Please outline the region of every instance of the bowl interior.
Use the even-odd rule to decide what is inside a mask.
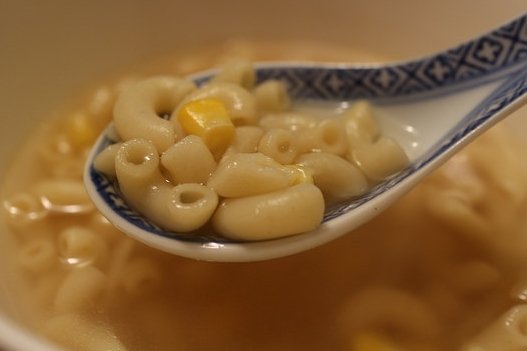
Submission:
[[[0,130],[0,168],[1,178],[28,134],[57,109],[91,84],[124,71],[131,65],[151,60],[169,53],[186,51],[190,48],[238,38],[243,39],[325,42],[356,48],[365,55],[357,55],[357,60],[366,60],[370,57],[380,56],[399,60],[422,55],[448,47],[496,26],[527,10],[524,0],[472,0],[440,2],[373,0],[336,0],[325,2],[323,7],[318,0],[295,1],[273,0],[257,2],[251,1],[239,1],[221,2],[209,0],[183,1],[105,1],[75,2],[60,0],[52,2],[26,2],[7,0],[0,5],[0,45],[3,49],[0,58],[0,114],[3,126]],[[36,351],[34,340],[9,323],[0,325],[0,344]],[[0,288],[0,308],[1,320],[15,321],[24,319],[24,313],[13,307],[9,279],[3,279]],[[0,274],[2,278],[13,275],[13,269],[6,263],[15,261],[7,258],[14,253],[3,250],[1,254]],[[527,130],[526,119],[512,117],[508,123],[512,123],[516,130]],[[9,247],[10,235],[0,235],[0,248]],[[1,233],[8,233],[2,224]]]

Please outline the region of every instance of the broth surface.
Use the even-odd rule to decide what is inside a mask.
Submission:
[[[12,287],[20,313],[29,315],[28,324],[44,336],[74,350],[343,350],[363,351],[380,350],[382,344],[388,350],[493,350],[492,341],[503,339],[519,348],[527,345],[503,323],[496,322],[516,305],[522,307],[527,295],[527,172],[523,147],[501,126],[495,127],[453,158],[389,210],[353,233],[322,247],[295,256],[259,263],[229,264],[197,262],[161,253],[132,240],[116,230],[92,207],[82,191],[82,169],[86,154],[100,131],[110,119],[113,102],[119,89],[128,82],[154,73],[187,74],[238,57],[254,60],[277,59],[338,60],[355,61],[369,59],[367,55],[310,43],[277,44],[272,43],[231,42],[206,49],[198,49],[136,69],[133,74],[99,87],[38,130],[21,150],[4,180],[1,194],[4,207],[4,219],[15,239],[16,263],[21,273]],[[519,324],[527,323],[527,313],[515,315]]]

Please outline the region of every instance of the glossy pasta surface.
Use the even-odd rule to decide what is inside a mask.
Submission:
[[[197,235],[211,227],[216,235],[240,241],[268,240],[312,231],[321,224],[326,205],[353,199],[365,194],[369,188],[402,170],[409,164],[409,159],[398,142],[380,132],[374,109],[367,101],[353,101],[350,107],[337,112],[336,106],[350,105],[348,101],[334,102],[319,102],[318,115],[298,107],[303,101],[291,101],[285,82],[274,79],[255,82],[256,71],[250,62],[243,60],[226,63],[216,75],[199,87],[178,77],[167,75],[150,77],[131,84],[117,95],[112,118],[117,140],[99,153],[94,160],[95,170],[116,181],[116,186],[129,206],[157,226],[170,233],[193,232]]]
[[[238,42],[181,55],[160,67],[145,67],[137,80],[126,78],[103,86],[33,135],[5,178],[1,194],[3,220],[10,230],[1,235],[12,235],[17,272],[9,281],[15,307],[31,329],[62,346],[75,351],[215,350],[478,351],[521,350],[527,348],[527,279],[527,170],[524,157],[526,148],[502,126],[495,127],[449,161],[393,207],[353,234],[303,254],[266,262],[231,264],[197,262],[164,254],[133,241],[110,225],[93,207],[82,190],[82,163],[98,132],[110,121],[117,96],[125,84],[163,73],[182,75],[228,61],[243,54],[247,60],[272,59],[305,59],[352,60],[356,55],[319,45],[303,45]],[[132,143],[125,149],[110,150],[101,163],[111,176],[140,163],[143,177],[129,178],[130,183],[158,182],[166,178],[203,180],[203,175],[222,166],[204,142],[191,137],[177,150],[164,149],[166,159],[175,159],[192,152],[208,162],[179,174],[177,169],[159,171],[164,157],[154,157],[164,145],[146,142]],[[258,194],[225,185],[220,196],[227,200],[260,196],[277,191],[281,183],[293,180],[292,189],[319,181],[321,192],[337,196],[341,194],[327,178],[327,163],[352,158],[362,159],[362,153],[382,152],[382,145],[371,146],[354,155],[338,149],[339,134],[328,124],[329,146],[336,146],[302,156],[299,163],[309,165],[315,170],[308,174],[291,167],[285,177],[268,171],[274,181]],[[254,106],[266,106],[270,113],[260,124],[237,127],[225,154],[255,154],[269,129],[305,132],[320,121],[316,118],[299,119],[297,113],[289,112],[279,120],[265,98]],[[195,187],[165,193],[188,205],[210,195]],[[345,128],[351,135],[358,124],[370,131],[355,142],[381,140],[377,130],[362,116]],[[250,77],[232,69],[223,75],[228,84],[237,84],[251,90],[254,83]],[[261,168],[270,163],[289,167],[261,152]],[[112,174],[112,161],[119,153],[125,162]],[[296,144],[299,149],[309,148],[314,136]],[[375,164],[367,165],[373,177],[382,176]],[[267,137],[267,141],[288,136],[284,133]],[[179,125],[173,124],[168,129],[179,135]],[[358,191],[352,186],[344,187],[351,193]],[[262,96],[273,88],[262,87]],[[359,114],[366,107],[358,105]],[[348,176],[338,182],[346,184]]]

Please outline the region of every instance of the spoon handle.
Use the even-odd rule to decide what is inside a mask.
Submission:
[[[462,89],[469,85],[476,85],[502,77],[527,65],[527,13],[520,17],[496,29],[456,47],[428,56],[409,61],[390,64],[346,65],[323,64],[279,63],[260,68],[257,73],[259,82],[269,79],[279,79],[287,82],[292,96],[297,99],[367,99],[374,100],[406,98],[410,100],[420,99],[450,92],[454,89]],[[306,77],[310,77],[310,84],[306,84]],[[280,66],[280,70],[275,69]]]

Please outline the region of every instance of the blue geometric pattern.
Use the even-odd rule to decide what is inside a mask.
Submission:
[[[377,100],[403,101],[409,99],[427,98],[439,94],[445,94],[461,90],[500,78],[506,78],[505,83],[491,94],[466,116],[461,121],[440,143],[438,148],[422,157],[409,168],[399,173],[387,181],[375,187],[362,197],[333,207],[326,211],[324,221],[329,221],[361,205],[397,184],[409,175],[420,169],[456,144],[467,135],[482,127],[492,115],[508,106],[527,92],[527,15],[516,20],[484,36],[440,54],[413,61],[379,67],[339,67],[325,68],[293,65],[268,66],[258,66],[257,75],[258,82],[268,79],[278,79],[287,83],[291,96],[296,99],[352,100],[362,98]],[[89,175],[96,186],[99,196],[117,213],[125,220],[146,231],[159,235],[199,243],[228,241],[217,236],[210,229],[201,230],[199,236],[188,234],[167,232],[145,219],[128,206],[120,194],[118,185],[92,168]],[[101,141],[97,147],[99,153],[112,142],[107,138]],[[210,74],[195,78],[196,83],[201,84],[210,79]]]
[[[501,74],[506,74],[507,70],[524,61],[527,57],[527,20],[525,16],[478,39],[464,44],[440,54],[413,61],[379,67],[321,69],[308,67],[272,67],[258,69],[258,81],[274,78],[288,83],[291,94],[298,99],[351,99],[366,98],[370,99],[397,98],[428,92],[440,93],[443,88],[451,89],[453,85],[468,84],[480,84],[482,78],[492,79]]]

